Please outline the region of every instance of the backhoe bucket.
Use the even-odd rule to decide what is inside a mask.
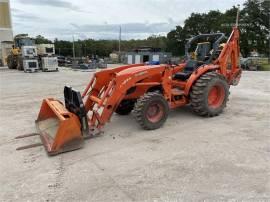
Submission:
[[[75,114],[68,111],[61,102],[52,98],[48,98],[43,100],[42,104],[37,120],[35,121],[37,129],[39,133],[43,144],[49,155],[55,155],[63,152],[75,150],[80,148],[83,146],[84,140],[81,129],[81,124],[79,118]]]

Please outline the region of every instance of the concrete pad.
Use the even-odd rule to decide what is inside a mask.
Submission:
[[[270,91],[269,80],[270,72],[244,72],[239,85],[230,89],[230,100],[223,114],[213,118],[204,118],[196,116],[188,106],[170,112],[169,118],[163,127],[154,131],[146,131],[141,129],[131,115],[127,116],[114,115],[110,123],[106,125],[104,134],[93,139],[87,140],[84,148],[79,150],[48,158],[43,146],[21,151],[16,151],[17,147],[33,143],[40,142],[39,137],[33,137],[17,140],[13,139],[19,135],[35,132],[35,121],[43,98],[52,97],[63,100],[63,85],[70,85],[78,90],[83,91],[94,72],[80,71],[74,71],[67,68],[61,68],[59,72],[43,72],[30,74],[4,68],[0,69],[0,180],[0,201],[204,201],[270,201]]]

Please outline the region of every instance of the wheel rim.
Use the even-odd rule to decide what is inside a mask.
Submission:
[[[164,114],[164,110],[161,104],[157,103],[154,103],[150,105],[147,110],[146,115],[147,119],[151,122],[154,123],[159,122],[162,118]]]
[[[212,86],[208,94],[208,105],[212,108],[217,108],[219,107],[223,104],[225,96],[225,91],[222,85],[217,85],[219,84]]]

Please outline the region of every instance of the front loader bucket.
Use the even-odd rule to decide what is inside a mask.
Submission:
[[[35,121],[37,129],[39,133],[43,144],[49,155],[55,155],[63,152],[75,150],[80,148],[83,146],[84,140],[81,130],[81,124],[79,118],[74,114],[68,111],[60,101],[50,98],[43,100],[42,104],[37,120]]]

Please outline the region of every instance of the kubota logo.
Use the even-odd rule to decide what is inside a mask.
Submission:
[[[134,75],[137,76],[135,77],[143,75],[147,73],[147,71],[142,71],[144,72],[140,72]]]
[[[125,79],[120,86],[121,87],[127,83],[127,82],[131,80],[131,77],[130,77],[126,79]]]

